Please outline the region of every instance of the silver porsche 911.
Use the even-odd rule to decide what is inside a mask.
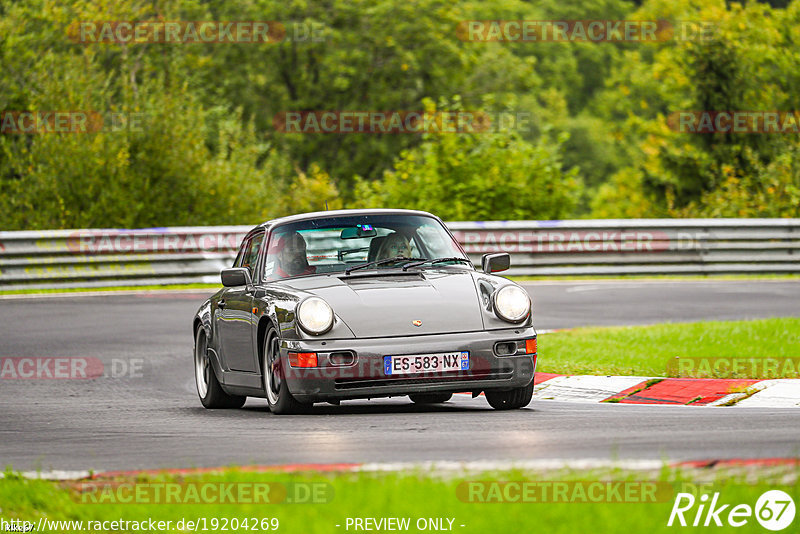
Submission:
[[[299,413],[318,402],[337,404],[344,399],[408,396],[414,403],[443,403],[456,392],[484,394],[489,404],[498,410],[527,407],[532,397],[537,351],[529,295],[518,285],[493,273],[509,268],[509,254],[488,254],[482,257],[482,272],[476,270],[463,249],[438,217],[421,211],[395,210],[340,210],[304,214],[272,220],[254,228],[245,237],[233,266],[221,272],[223,288],[199,308],[193,322],[195,379],[200,400],[205,408],[239,408],[248,396],[265,398],[274,414]]]

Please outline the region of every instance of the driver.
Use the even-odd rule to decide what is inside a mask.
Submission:
[[[280,236],[270,247],[269,254],[276,257],[276,266],[272,277],[283,278],[287,277],[312,274],[316,274],[316,268],[308,264],[306,253],[306,243],[302,236],[297,232],[292,232],[288,234]]]
[[[411,257],[411,246],[408,238],[397,232],[395,232],[386,236],[380,246],[376,259],[386,259],[399,256],[404,257]]]

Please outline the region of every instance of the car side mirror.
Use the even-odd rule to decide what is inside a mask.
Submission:
[[[221,278],[223,286],[227,287],[248,286],[252,285],[250,273],[248,269],[239,267],[240,268],[229,268],[221,270]]]
[[[484,273],[493,273],[507,270],[510,266],[510,255],[507,253],[496,253],[492,254],[485,254],[482,258],[481,265]]]

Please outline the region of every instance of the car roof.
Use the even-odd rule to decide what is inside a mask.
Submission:
[[[320,218],[340,217],[366,215],[385,215],[389,214],[406,215],[418,215],[438,218],[434,215],[425,211],[400,209],[345,209],[339,210],[320,211],[298,214],[283,217],[264,222],[256,227],[268,229],[283,224]]]

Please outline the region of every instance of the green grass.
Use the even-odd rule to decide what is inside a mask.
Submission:
[[[206,284],[196,283],[194,284],[152,285],[124,285],[108,287],[82,288],[32,289],[0,290],[0,295],[33,294],[77,293],[118,291],[131,290],[178,290],[197,289],[208,290],[212,292],[221,288],[221,284]]]
[[[418,518],[453,518],[453,532],[467,534],[484,534],[498,532],[537,532],[560,533],[593,532],[671,532],[688,529],[666,526],[677,493],[710,494],[720,492],[720,503],[749,504],[752,508],[764,490],[783,489],[799,503],[800,493],[796,467],[784,471],[780,476],[748,473],[731,475],[720,472],[683,472],[664,467],[660,472],[626,472],[621,470],[528,472],[512,471],[458,475],[426,472],[375,474],[301,474],[255,473],[232,470],[216,475],[139,477],[138,483],[259,483],[280,484],[294,492],[297,484],[314,484],[327,495],[316,503],[164,504],[86,502],[73,484],[26,480],[7,472],[6,480],[0,480],[0,519],[24,519],[38,525],[38,519],[87,521],[140,520],[172,521],[170,532],[176,532],[174,525],[181,519],[196,520],[204,518],[211,532],[212,519],[237,518],[278,518],[280,533],[337,533],[354,532],[353,528],[345,529],[347,518],[407,517],[411,519],[410,532],[420,532],[414,524]],[[464,483],[476,481],[559,482],[659,482],[655,502],[585,502],[569,497],[558,502],[468,502]],[[745,527],[735,529],[740,532],[764,532],[752,516]],[[686,514],[691,523],[694,514]],[[106,494],[118,495],[114,489]],[[135,531],[120,528],[118,532]],[[58,532],[75,531],[61,528]]]
[[[800,359],[800,318],[778,318],[744,321],[680,323],[630,327],[602,327],[582,328],[540,335],[538,343],[539,357],[536,371],[567,374],[666,376],[679,376],[678,358],[778,358],[792,358],[795,363]],[[763,366],[757,366],[755,372],[748,366],[735,375],[723,376],[729,378],[778,378],[768,374]],[[779,375],[786,378],[794,378],[798,375]],[[684,374],[680,376],[696,376]]]

